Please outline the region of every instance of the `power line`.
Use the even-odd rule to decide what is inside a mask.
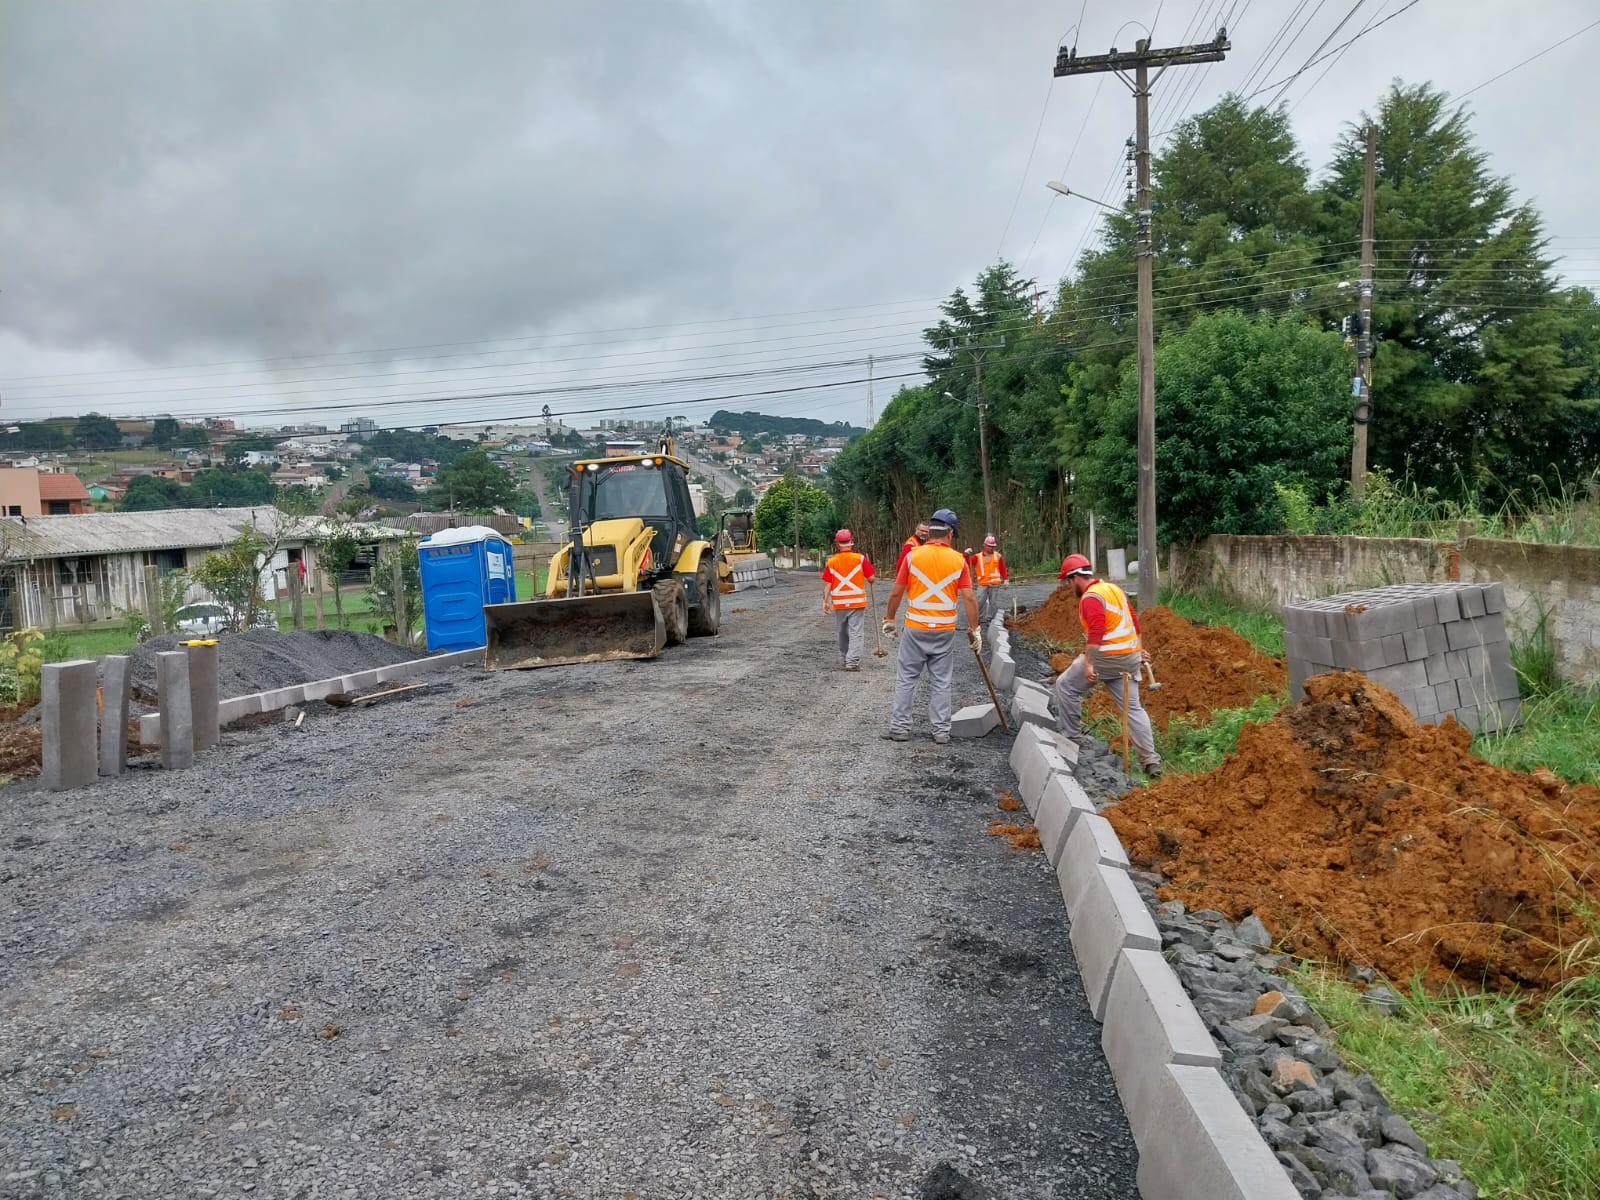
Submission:
[[[1324,38],[1312,52],[1308,59],[1314,59],[1350,20],[1364,4],[1366,0],[1356,0],[1346,14]],[[1289,79],[1269,103],[1266,107],[1275,107],[1277,103],[1292,84],[1294,80],[1299,77],[1300,71]]]
[[[1005,239],[1008,234],[1029,175],[1049,106],[1054,87],[1054,77],[1047,88],[1040,116],[1015,196],[998,244],[995,256],[996,260],[1000,259],[1003,250]]]
[[[1397,18],[1416,5],[1421,0],[1409,0],[1409,2],[1389,16],[1361,31],[1344,43],[1319,57],[1314,58],[1305,63],[1291,76],[1259,87],[1242,98],[1247,100],[1292,81],[1311,67],[1342,51],[1368,33]]]
[[[1600,25],[1600,20],[1596,20],[1561,39],[1553,44],[1495,75],[1456,97],[1457,100],[1462,100],[1492,83],[1497,81],[1556,49],[1586,32]]]

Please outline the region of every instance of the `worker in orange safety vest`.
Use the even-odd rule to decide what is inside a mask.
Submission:
[[[996,538],[991,534],[985,537],[983,550],[970,558],[982,626],[986,627],[993,617],[999,602],[999,589],[1010,585],[1008,570],[1003,557],[997,548]]]
[[[1162,769],[1148,713],[1141,706],[1139,685],[1142,664],[1150,658],[1142,646],[1140,625],[1125,592],[1116,585],[1096,579],[1088,558],[1074,553],[1063,561],[1059,578],[1065,579],[1078,597],[1080,622],[1085,632],[1086,648],[1058,677],[1054,689],[1061,732],[1075,742],[1081,735],[1082,703],[1098,681],[1108,689],[1120,709],[1127,696],[1126,722],[1136,752],[1148,778],[1159,778]]]
[[[883,633],[895,636],[894,618],[902,597],[907,599],[906,618],[897,653],[895,695],[889,723],[881,737],[898,742],[909,741],[914,692],[924,671],[930,676],[928,714],[935,744],[947,744],[950,740],[955,640],[957,636],[958,601],[965,608],[968,624],[967,639],[975,652],[981,653],[982,642],[970,573],[965,557],[949,544],[958,522],[954,512],[943,508],[932,514],[928,543],[911,550],[902,560],[886,604]]]
[[[929,537],[929,524],[925,521],[918,523],[912,536],[907,538],[903,544],[897,560],[896,572],[904,562],[907,555],[914,549],[926,543]]]
[[[854,551],[852,531],[844,527],[835,536],[836,553],[828,559],[822,572],[824,591],[824,610],[835,613],[839,647],[845,671],[859,672],[864,643],[864,618],[868,603],[867,583],[874,578],[874,569],[866,556]]]

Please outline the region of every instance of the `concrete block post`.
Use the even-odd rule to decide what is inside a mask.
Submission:
[[[187,642],[189,686],[194,750],[199,751],[215,747],[220,741],[220,728],[218,662],[218,646],[215,640]]]
[[[92,660],[74,660],[42,666],[41,671],[41,727],[43,784],[49,790],[66,790],[87,785],[95,780],[97,773],[96,718],[96,663]]]
[[[130,658],[126,656],[108,656],[101,660],[101,720],[100,733],[99,774],[105,776],[121,775],[126,768],[127,731],[130,706]]]
[[[1173,1064],[1165,1066],[1155,1123],[1165,1134],[1140,1147],[1137,1181],[1140,1197],[1149,1200],[1298,1200],[1299,1193],[1217,1070],[1203,1066]]]
[[[157,677],[160,724],[160,749],[162,766],[166,769],[183,769],[194,765],[194,740],[189,673],[189,657],[185,651],[169,651],[157,653]]]

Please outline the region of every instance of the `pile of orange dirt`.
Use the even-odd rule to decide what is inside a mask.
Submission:
[[[988,835],[993,836],[1005,836],[1014,850],[1041,849],[1041,841],[1037,829],[1031,825],[1026,826],[1004,822],[992,822],[988,828]]]
[[[1566,973],[1559,956],[1592,932],[1576,909],[1600,889],[1600,788],[1568,784],[1544,768],[1528,774],[1491,766],[1467,751],[1471,736],[1452,720],[1439,727],[1419,724],[1392,693],[1355,672],[1341,672],[1308,679],[1305,699],[1268,722],[1244,727],[1236,751],[1207,776],[1174,776],[1127,795],[1107,813],[1135,863],[1166,875],[1163,898],[1221,910],[1236,919],[1255,913],[1295,954],[1373,967],[1402,982],[1420,973],[1432,987],[1454,980],[1475,986],[1548,988]]]
[[[42,743],[41,728],[38,721],[26,721],[21,718],[33,707],[32,703],[11,708],[0,709],[0,782],[40,775],[42,768]],[[128,726],[127,752],[130,757],[145,753],[150,749],[140,742],[138,719],[130,719]]]
[[[1160,688],[1141,690],[1141,703],[1157,727],[1165,730],[1172,715],[1186,715],[1202,723],[1217,709],[1247,706],[1258,695],[1280,693],[1287,688],[1287,673],[1283,661],[1266,655],[1228,627],[1195,625],[1167,608],[1158,606],[1139,615],[1143,645],[1150,651]],[[1025,614],[1013,624],[1019,632],[1069,646],[1072,652],[1054,654],[1049,662],[1057,673],[1067,667],[1084,640],[1075,597],[1070,587],[1057,588],[1042,606]],[[1118,711],[1109,694],[1102,687],[1093,693],[1088,705],[1090,714],[1116,716]]]

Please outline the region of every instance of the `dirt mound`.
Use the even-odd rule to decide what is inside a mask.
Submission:
[[[420,657],[419,653],[370,634],[334,630],[312,631],[253,630],[219,637],[219,694],[224,699],[384,666]],[[130,651],[132,681],[136,698],[147,703],[155,703],[157,652],[180,648],[180,637],[168,635],[141,643]]]
[[[1587,929],[1572,909],[1600,885],[1600,789],[1567,784],[1546,769],[1526,774],[1490,766],[1467,751],[1471,736],[1452,720],[1439,727],[1418,724],[1393,694],[1356,673],[1342,672],[1308,679],[1306,700],[1266,723],[1244,727],[1237,751],[1207,776],[1171,777],[1127,796],[1107,813],[1135,862],[1166,874],[1165,896],[1239,917],[1254,913],[1294,952],[1319,959],[1370,965],[1401,981],[1421,972],[1432,986],[1454,978],[1471,985],[1549,987],[1564,975],[1558,954],[1584,937]]]
[[[15,778],[31,778],[39,775],[42,770],[42,732],[38,722],[26,722],[18,716],[8,720],[0,719],[0,784]],[[138,720],[129,720],[127,735],[127,753],[131,758],[151,750],[140,742]]]
[[[1284,663],[1259,651],[1228,627],[1195,625],[1166,607],[1159,606],[1139,615],[1144,644],[1151,652],[1160,689],[1141,691],[1141,701],[1156,727],[1165,729],[1172,714],[1195,715],[1203,722],[1216,709],[1247,706],[1257,695],[1284,692],[1288,682]],[[1051,655],[1052,670],[1064,670],[1083,643],[1076,598],[1069,587],[1056,588],[1046,603],[1013,623],[1018,631],[1069,647],[1068,652]],[[1104,689],[1097,689],[1088,704],[1090,714],[1115,716],[1117,709]]]

